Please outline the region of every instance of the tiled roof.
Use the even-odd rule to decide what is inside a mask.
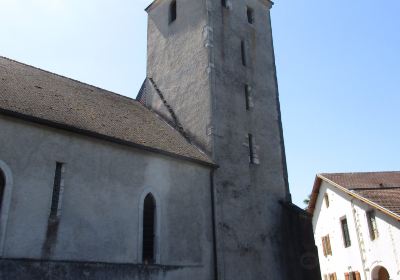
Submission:
[[[212,160],[204,153],[195,146],[189,143],[182,135],[153,112],[141,105],[138,101],[92,86],[45,71],[2,57],[0,57],[0,112],[7,114],[14,114],[61,127],[74,130],[96,136],[102,136],[106,139],[112,140],[148,150],[176,156],[213,165]]]
[[[336,185],[344,191],[370,204],[375,205],[382,210],[392,215],[391,213],[395,214],[394,216],[400,219],[400,171],[393,171],[391,172],[370,172],[348,173],[325,173],[317,175],[308,209],[310,213],[313,213],[318,195],[322,179]]]
[[[360,172],[356,173],[332,173],[320,174],[330,180],[348,189],[352,190],[362,188],[371,188],[394,187],[400,187],[400,172]]]
[[[355,192],[361,196],[379,205],[400,216],[400,188],[386,188],[382,189],[372,189],[356,190]]]

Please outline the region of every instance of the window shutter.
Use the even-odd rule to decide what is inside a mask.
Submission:
[[[332,255],[332,253],[330,239],[329,235],[327,235],[326,238],[326,247],[327,255]]]
[[[327,255],[326,248],[325,237],[322,237],[322,241],[323,253],[326,258]]]
[[[335,272],[334,275],[334,280],[337,280],[337,276]]]
[[[345,280],[350,280],[350,276],[349,273],[345,273]]]
[[[355,279],[357,280],[361,280],[360,273],[359,272],[355,272]]]

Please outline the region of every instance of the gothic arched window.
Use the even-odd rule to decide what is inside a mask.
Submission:
[[[1,209],[3,204],[3,199],[5,188],[5,177],[3,172],[0,168],[0,211],[1,213]]]
[[[177,5],[176,0],[173,0],[170,5],[169,10],[169,23],[171,23],[175,21],[177,17]]]
[[[143,263],[147,264],[155,262],[155,238],[156,206],[156,202],[152,194],[148,194],[145,198],[144,202],[143,213],[143,238],[142,257]]]

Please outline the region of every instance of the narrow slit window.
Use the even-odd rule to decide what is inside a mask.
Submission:
[[[4,193],[5,189],[5,185],[6,183],[4,174],[0,168],[0,215],[1,213],[1,209],[2,209]]]
[[[251,107],[251,94],[250,87],[249,85],[245,85],[245,98],[246,110],[249,111]]]
[[[246,50],[246,46],[245,41],[242,40],[241,43],[241,53],[242,65],[245,66],[247,65]]]
[[[247,8],[247,17],[248,23],[253,24],[254,22],[254,10],[252,8],[248,7]]]
[[[227,8],[227,0],[221,0],[221,3],[222,7]]]
[[[156,203],[154,197],[149,193],[144,200],[143,217],[143,249],[142,256],[144,264],[150,264],[155,263],[155,224],[156,216],[155,218],[156,208]]]
[[[177,17],[177,4],[176,0],[175,0],[171,2],[169,9],[169,23],[171,23],[175,21]]]
[[[56,165],[54,180],[52,198],[50,214],[50,219],[56,219],[59,215],[60,204],[61,198],[60,200],[61,194],[61,189],[62,175],[63,163],[57,162]]]
[[[326,207],[327,208],[329,208],[329,198],[328,194],[326,194],[324,195],[324,199]]]
[[[249,162],[253,164],[254,162],[255,164],[254,149],[254,141],[253,136],[252,134],[248,134],[248,138],[249,152]]]
[[[350,247],[351,245],[350,235],[349,232],[347,220],[348,219],[344,218],[342,219],[341,220],[341,224],[343,239],[345,248]]]
[[[373,240],[377,239],[379,235],[376,220],[375,211],[372,210],[367,212],[367,219],[370,236],[371,240]]]

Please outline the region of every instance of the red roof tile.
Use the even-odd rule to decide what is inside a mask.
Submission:
[[[11,60],[0,56],[0,112],[6,113],[11,112],[38,120],[42,120],[65,127],[69,127],[95,135],[101,135],[108,139],[115,139],[123,143],[132,144],[136,147],[177,156],[213,165],[212,160],[198,148],[187,141],[179,132],[169,125],[157,115],[143,106],[136,100],[126,97],[89,85]]]
[[[390,215],[395,214],[395,217],[400,217],[400,171],[394,171],[390,172],[368,172],[346,173],[325,173],[317,175],[314,185],[308,209],[309,213],[313,213],[315,208],[317,198],[319,195],[319,190],[322,180],[328,181],[328,183],[332,183],[346,189],[350,195],[357,197],[365,202],[372,202],[371,205],[376,205],[387,210],[387,213],[391,212]]]
[[[396,187],[400,187],[400,171],[394,171],[392,172],[369,172],[347,173],[330,173],[320,174],[324,177],[350,190],[360,189],[361,188],[380,188],[384,187],[389,188]]]

